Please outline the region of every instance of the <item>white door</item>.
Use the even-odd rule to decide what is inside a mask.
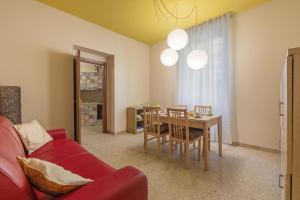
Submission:
[[[289,160],[291,160],[291,152],[289,148],[290,139],[291,135],[288,120],[291,115],[291,111],[289,109],[291,102],[289,102],[292,97],[292,89],[290,85],[292,81],[292,60],[293,58],[289,56],[286,65],[285,63],[280,89],[281,89],[279,106],[281,131],[281,173],[279,177],[279,186],[282,192],[282,200],[290,200],[290,187],[291,171],[289,170],[290,166]]]
[[[293,127],[292,154],[293,155],[292,162],[292,187],[291,185],[292,191],[292,197],[291,199],[295,200],[299,200],[300,198],[300,54],[295,54],[293,58],[293,121],[292,125]]]

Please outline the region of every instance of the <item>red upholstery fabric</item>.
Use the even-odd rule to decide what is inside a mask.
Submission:
[[[19,164],[15,156],[24,156],[25,154],[24,150],[23,145],[13,127],[11,122],[7,119],[0,116],[0,199],[7,200],[22,199],[26,200],[31,199],[36,199],[30,185]]]
[[[84,177],[89,178],[95,181],[88,184],[66,195],[56,198],[62,200],[62,199],[75,200],[85,199],[106,200],[147,200],[148,193],[146,176],[140,171],[132,167],[127,167],[117,170],[94,156],[88,152],[82,147],[73,141],[66,139],[66,134],[64,129],[54,129],[47,132],[55,139],[29,155],[25,155],[23,145],[9,120],[0,116],[0,200],[23,200],[36,199],[43,200],[55,198],[40,192],[31,187],[18,163],[16,159],[17,155],[37,158],[49,161],[57,164],[67,169]]]
[[[52,136],[50,137],[53,137],[55,139],[64,139],[68,138],[66,136],[66,130],[64,129],[53,129],[51,130],[46,131]]]
[[[78,200],[84,200],[88,199],[99,200],[142,200],[147,199],[148,192],[147,189],[147,180],[144,174],[132,167],[127,166],[102,179],[98,179],[91,183],[86,186],[79,189],[58,199],[71,200],[75,199]]]
[[[52,162],[61,166],[65,168],[86,178],[95,179],[101,178],[114,172],[116,170],[109,165],[98,159],[96,157],[89,153],[82,147],[76,143],[71,140],[62,139],[58,139],[50,142],[41,148],[32,153],[27,157],[32,157]]]

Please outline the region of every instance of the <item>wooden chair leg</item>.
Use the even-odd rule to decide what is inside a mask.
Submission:
[[[182,143],[178,144],[180,145],[180,156],[181,158],[183,154],[182,149]]]
[[[160,141],[161,137],[159,135],[157,138],[157,157],[160,158]]]
[[[169,152],[168,150],[169,156],[168,157],[169,161],[171,161],[173,152],[173,142],[170,138],[169,140]]]
[[[206,156],[204,154],[204,137],[202,137],[203,139],[202,152],[202,157]]]
[[[185,144],[184,147],[185,145],[185,163],[187,170],[189,167],[189,144]]]
[[[148,137],[146,133],[144,133],[144,150],[147,155],[148,151],[148,140],[147,142],[148,138]]]
[[[211,143],[210,145],[211,141],[210,132],[208,134],[208,151],[211,151]]]
[[[200,139],[198,141],[198,161],[200,161],[201,155],[201,141],[202,137],[200,137]]]

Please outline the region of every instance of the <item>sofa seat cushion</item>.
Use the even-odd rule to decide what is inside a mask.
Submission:
[[[108,175],[116,171],[115,169],[106,163],[100,160],[88,152],[82,147],[76,143],[72,140],[67,140],[64,139],[60,140],[54,140],[48,143],[41,148],[26,157],[31,157],[40,159],[52,162],[70,171],[86,178],[94,180],[103,178]]]

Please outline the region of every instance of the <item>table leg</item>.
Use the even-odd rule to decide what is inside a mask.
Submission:
[[[206,123],[205,122],[204,131],[204,135],[203,146],[204,150],[203,148],[204,152],[204,170],[207,171],[208,171],[208,127]]]
[[[219,152],[219,156],[222,157],[222,118],[220,115],[218,122],[218,144]]]

